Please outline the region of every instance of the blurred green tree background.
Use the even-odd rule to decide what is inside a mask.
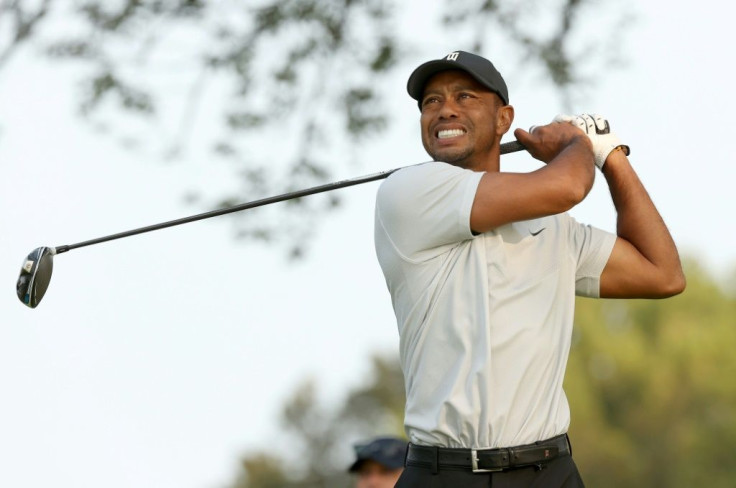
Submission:
[[[667,300],[606,300],[578,299],[573,342],[564,385],[573,412],[570,432],[575,460],[587,485],[601,488],[665,486],[671,488],[697,486],[732,487],[736,476],[733,454],[736,448],[736,291],[707,273],[694,259],[686,262],[688,286],[683,294]],[[239,473],[231,488],[333,488],[349,486],[350,480],[345,471],[351,460],[351,442],[383,434],[404,436],[402,427],[404,394],[402,373],[396,355],[376,355],[372,361],[371,375],[346,396],[340,407],[330,407],[320,404],[316,382],[308,379],[284,405],[282,416],[284,431],[290,447],[287,454],[270,448],[244,455]]]

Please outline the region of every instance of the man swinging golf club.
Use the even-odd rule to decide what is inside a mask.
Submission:
[[[664,298],[681,292],[686,285],[676,247],[664,223],[627,158],[630,148],[621,144],[604,117],[559,115],[552,123],[529,130],[515,129],[514,134],[533,157],[547,164],[527,174],[500,171],[499,141],[512,125],[514,114],[504,80],[489,60],[470,53],[458,51],[421,65],[409,76],[408,92],[419,104],[422,143],[434,162],[399,170],[387,178],[378,191],[375,214],[375,247],[391,296],[400,335],[400,355],[406,390],[405,429],[410,441],[405,468],[396,487],[573,487],[584,486],[572,458],[567,432],[571,416],[562,386],[571,338],[575,296]],[[576,222],[566,212],[583,200],[592,187],[596,166],[606,178],[617,214],[616,235]]]

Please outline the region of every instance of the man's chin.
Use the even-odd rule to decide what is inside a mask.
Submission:
[[[469,151],[449,150],[443,151],[435,151],[430,154],[434,161],[443,162],[457,166],[463,167],[467,167],[467,160],[470,155]]]

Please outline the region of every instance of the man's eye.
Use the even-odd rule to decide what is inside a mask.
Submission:
[[[438,98],[436,97],[428,97],[423,101],[422,105],[425,106],[429,104],[437,102]]]
[[[468,93],[460,93],[458,96],[459,99],[464,99],[473,98],[472,94]]]

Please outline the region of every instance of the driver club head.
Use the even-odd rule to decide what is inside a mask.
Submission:
[[[20,301],[30,308],[35,308],[43,297],[48,287],[52,273],[53,265],[53,255],[56,253],[54,248],[46,247],[40,247],[33,250],[24,261],[17,282],[17,294]]]

